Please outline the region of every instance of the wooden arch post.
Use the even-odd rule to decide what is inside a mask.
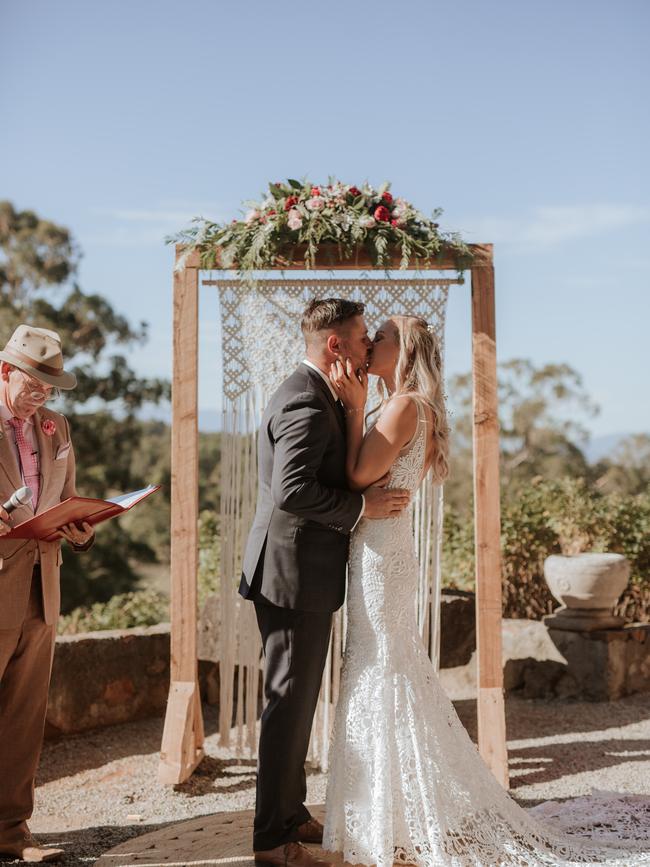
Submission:
[[[164,783],[180,783],[189,777],[203,756],[203,725],[199,691],[197,659],[198,485],[198,290],[200,266],[199,254],[193,253],[186,259],[184,269],[174,273],[173,371],[172,386],[171,597],[171,679],[159,768],[159,780]],[[501,579],[499,451],[495,321],[495,294],[492,245],[471,245],[473,424],[473,445],[478,683],[477,711],[480,754],[503,786],[508,788],[508,777],[501,642]],[[340,261],[326,251],[321,251],[314,266],[316,270],[377,270],[362,250],[350,261]],[[456,263],[452,256],[445,256],[421,270],[456,270]],[[306,270],[300,259],[282,266],[282,270]],[[398,271],[400,258],[396,255],[391,267]],[[176,261],[184,252],[180,245],[176,251]]]

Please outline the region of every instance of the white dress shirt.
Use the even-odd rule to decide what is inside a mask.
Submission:
[[[302,363],[316,371],[326,383],[333,398],[336,403],[340,403],[338,396],[334,389],[328,376],[312,362],[308,359],[303,359]],[[362,501],[362,507],[356,522],[352,527],[351,532],[355,529],[357,525],[364,513],[365,509],[365,497],[361,493]]]

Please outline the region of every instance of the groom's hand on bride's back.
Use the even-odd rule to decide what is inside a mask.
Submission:
[[[385,488],[390,475],[386,475],[363,491],[365,506],[362,517],[372,519],[380,519],[399,515],[407,506],[410,500],[410,492],[403,489],[391,489]]]

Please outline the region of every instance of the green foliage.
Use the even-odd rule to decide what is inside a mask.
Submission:
[[[199,560],[198,583],[198,602],[200,611],[208,596],[219,591],[220,550],[219,517],[215,512],[206,510],[200,514],[199,527]]]
[[[68,230],[29,211],[18,211],[8,202],[0,202],[0,341],[3,346],[18,323],[23,322],[56,330],[61,336],[68,369],[75,371],[79,385],[52,408],[63,410],[71,421],[77,462],[77,488],[82,495],[103,497],[140,487],[148,481],[133,462],[132,456],[138,452],[142,428],[134,413],[146,403],[158,403],[169,395],[169,386],[164,380],[139,378],[130,367],[124,352],[147,339],[146,323],[133,327],[100,295],[84,293],[76,281],[79,252]],[[149,539],[130,536],[127,523],[113,522],[98,529],[97,543],[90,554],[66,557],[62,571],[63,611],[96,600],[102,600],[135,586],[137,579],[134,563],[155,559],[156,552]],[[156,501],[142,505],[140,512],[158,508]]]
[[[74,634],[99,630],[124,629],[140,626],[150,626],[169,620],[169,600],[165,595],[155,591],[140,590],[113,596],[109,601],[96,603],[89,607],[79,607],[59,619],[58,634]]]
[[[635,495],[605,494],[588,486],[583,479],[564,478],[557,480],[538,480],[502,498],[503,608],[505,616],[538,619],[557,606],[543,578],[543,566],[546,556],[555,553],[573,554],[587,550],[623,553],[631,562],[631,580],[616,609],[630,620],[650,621],[650,494]],[[445,538],[443,548],[443,574],[446,585],[467,589],[474,588],[474,558],[473,521],[470,513],[459,514],[450,508],[445,517]]]
[[[351,257],[358,248],[365,248],[375,266],[389,266],[391,247],[401,251],[400,268],[408,268],[411,257],[425,265],[446,252],[455,256],[459,270],[471,262],[471,252],[457,234],[440,232],[437,220],[442,212],[438,208],[430,220],[402,198],[393,199],[388,182],[376,189],[366,183],[359,188],[330,178],[327,185],[314,186],[310,181],[290,179],[285,183],[271,183],[262,202],[247,202],[250,208],[244,219],[221,224],[200,218],[195,219],[192,226],[167,241],[184,243],[189,250],[199,250],[203,267],[214,267],[218,253],[224,267],[237,267],[243,276],[251,271],[283,266],[293,262],[298,247],[304,247],[304,266],[313,269],[318,250],[324,245],[332,247],[339,259]]]

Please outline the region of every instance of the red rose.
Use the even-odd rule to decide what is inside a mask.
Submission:
[[[274,215],[276,214],[276,210],[272,209],[268,211],[268,214],[269,216]]]
[[[375,209],[374,214],[375,219],[379,221],[388,222],[390,219],[390,213],[386,207],[381,205]]]
[[[282,184],[280,182],[276,182],[274,186],[277,188],[281,188]]]
[[[356,197],[361,195],[361,191],[355,186],[351,186],[348,192],[353,196]]]
[[[321,191],[319,187],[315,186],[311,188],[311,195],[312,197],[321,195]]]
[[[389,222],[391,222],[391,226],[395,226],[394,227],[398,225],[398,221],[395,219],[393,219]]]
[[[294,205],[298,203],[298,196],[290,196],[286,199],[284,207],[285,211],[290,210]]]
[[[389,192],[387,191],[383,193],[381,198],[388,204],[391,204],[393,200],[393,195]]]

